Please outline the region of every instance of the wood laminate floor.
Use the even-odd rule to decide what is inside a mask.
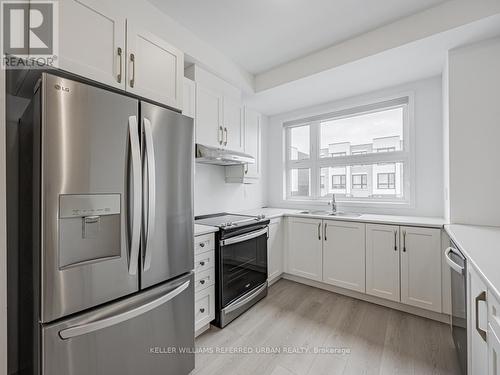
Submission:
[[[371,374],[395,375],[460,374],[449,327],[445,324],[286,280],[281,280],[271,287],[267,297],[222,330],[214,328],[199,337],[196,341],[197,350],[195,375],[241,375],[245,374],[272,375],[305,375],[340,374],[344,375]],[[336,350],[344,350],[344,354],[322,354],[313,350]],[[246,353],[229,353],[230,350],[248,351]],[[260,350],[269,350],[270,354],[256,353]]]

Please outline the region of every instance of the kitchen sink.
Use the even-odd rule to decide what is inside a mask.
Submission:
[[[331,211],[321,210],[305,210],[298,213],[302,214],[319,215],[324,215],[338,217],[359,217],[362,215],[358,213],[340,212],[332,213]]]

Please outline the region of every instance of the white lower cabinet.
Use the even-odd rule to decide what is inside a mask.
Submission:
[[[322,220],[315,219],[299,218],[293,217],[289,219],[289,234],[288,243],[287,272],[294,275],[317,281],[322,281]]]
[[[214,246],[215,238],[213,233],[195,237],[195,262],[194,266],[195,272],[195,334],[198,335],[208,329],[210,323],[215,317],[215,259]]]
[[[483,281],[471,266],[469,268],[468,274],[469,304],[468,314],[469,318],[468,323],[469,338],[468,342],[469,350],[469,374],[488,374],[488,345],[487,340],[488,318],[488,311],[486,295],[487,295],[487,287]]]
[[[288,244],[286,250],[286,272],[290,274],[401,303],[440,313],[442,312],[442,273],[441,230],[436,228],[410,227],[380,224],[366,224],[352,221],[326,220],[292,217],[288,220]]]
[[[280,218],[270,220],[269,228],[268,249],[268,281],[272,281],[280,276],[283,272],[283,238],[282,219]]]
[[[368,294],[398,302],[400,301],[400,264],[399,241],[399,226],[386,225],[366,224],[366,292]]]
[[[500,375],[500,340],[489,324],[488,331],[488,354],[489,370],[488,375]]]
[[[360,292],[365,292],[365,224],[361,223],[351,222],[332,221],[324,220],[323,223],[323,281],[326,283]]]
[[[401,259],[401,302],[407,304],[437,312],[442,312],[442,297],[441,262],[442,258],[441,251],[441,233],[440,229],[412,227],[400,227]]]

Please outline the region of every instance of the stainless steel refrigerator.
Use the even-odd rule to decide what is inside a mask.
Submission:
[[[27,293],[19,281],[18,309],[29,309],[33,325],[30,334],[17,332],[19,367],[24,367],[21,357],[30,357],[22,343],[32,342],[32,372],[44,375],[87,375],[188,374],[194,367],[194,326],[193,181],[194,131],[192,119],[170,110],[115,91],[44,72],[19,123],[19,238],[18,281],[24,276]]]

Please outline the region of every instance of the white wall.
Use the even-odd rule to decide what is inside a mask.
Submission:
[[[268,205],[280,207],[326,207],[325,203],[299,204],[295,202],[291,203],[283,200],[283,161],[284,157],[282,133],[282,123],[285,121],[333,111],[337,109],[353,106],[387,97],[409,92],[414,92],[415,108],[414,124],[415,128],[415,183],[413,187],[415,192],[414,208],[380,208],[374,207],[357,209],[349,207],[349,211],[358,211],[374,213],[427,216],[437,216],[442,217],[444,213],[443,194],[443,153],[442,82],[441,75],[423,80],[398,86],[359,96],[299,110],[275,116],[269,118],[268,151]]]
[[[225,168],[220,166],[196,164],[195,169],[194,203],[195,209],[195,215],[200,215],[209,214],[227,211],[230,212],[235,212],[259,208],[265,206],[267,201],[267,162],[268,158],[267,153],[267,118],[262,115],[261,134],[262,140],[261,153],[261,162],[262,170],[261,177],[257,184],[245,184],[225,183]]]
[[[500,137],[500,37],[450,51],[448,59],[449,121],[449,149],[450,219],[452,223],[500,226],[500,175],[499,171],[500,153],[499,141]]]

